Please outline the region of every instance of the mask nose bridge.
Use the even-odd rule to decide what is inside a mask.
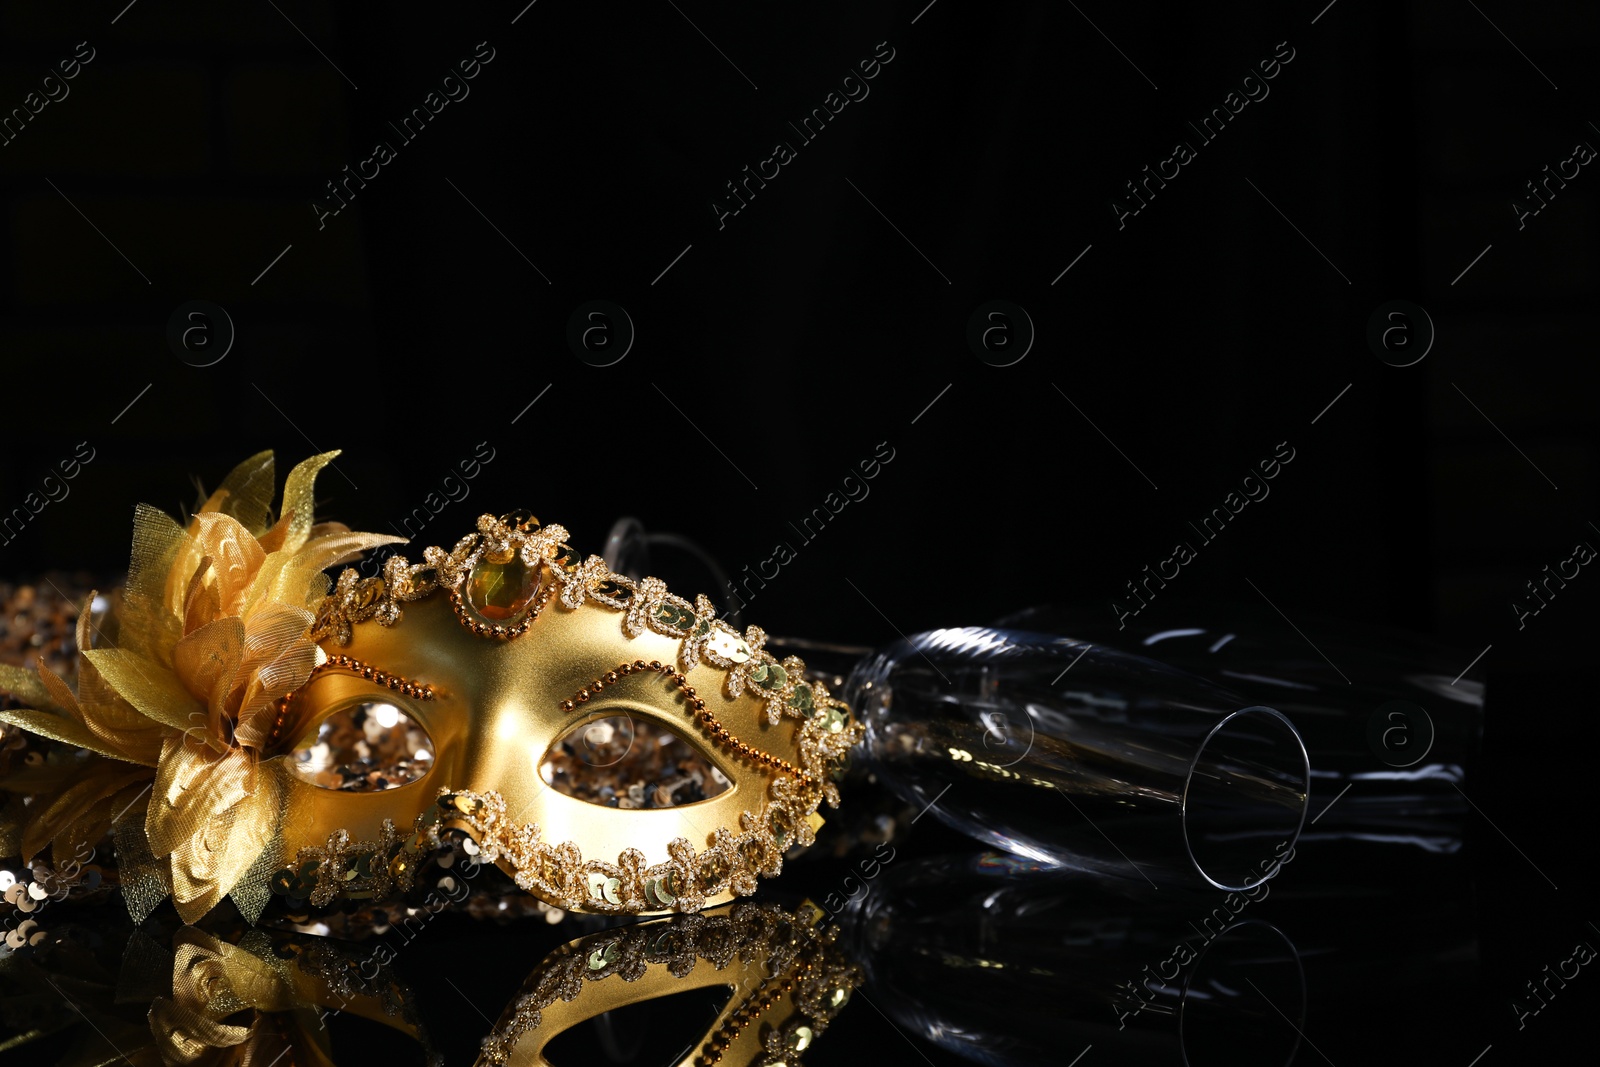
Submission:
[[[452,788],[481,792],[494,791],[509,795],[529,795],[545,786],[539,775],[539,763],[553,741],[566,728],[553,701],[548,709],[539,707],[539,700],[526,685],[518,685],[506,679],[492,682],[478,694],[468,722]]]

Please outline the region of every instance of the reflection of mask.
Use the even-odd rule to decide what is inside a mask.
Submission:
[[[373,1062],[443,1064],[425,1023],[461,1013],[465,993],[454,981],[407,985],[396,969],[412,970],[418,960],[390,965],[398,938],[361,945],[324,938],[238,927],[229,935],[183,926],[170,936],[154,920],[135,930],[120,922],[60,928],[47,946],[6,960],[0,971],[0,1047],[14,1049],[47,1038],[57,1054],[70,1042],[75,1053],[62,1063],[130,1063],[137,1067],[279,1067]],[[684,1064],[798,1064],[800,1055],[823,1033],[863,978],[837,945],[837,930],[815,926],[819,911],[740,902],[694,915],[675,916],[593,934],[559,946],[541,958],[482,1043],[481,1067],[540,1064],[553,1038],[615,1040],[628,1026],[626,1008],[660,1000],[671,1029],[683,1005],[672,995],[701,989],[715,999],[715,1012],[680,1059]],[[499,936],[521,946],[543,941],[544,922],[505,928]],[[467,1014],[467,1038],[477,1043],[476,1015]],[[34,1062],[56,1062],[40,1049]],[[596,1062],[592,1055],[572,1057],[571,1062]]]
[[[332,1063],[324,1022],[329,1014],[347,1013],[381,1022],[418,1041],[425,1040],[403,986],[377,967],[369,979],[364,964],[349,948],[318,939],[296,939],[277,949],[258,934],[235,946],[194,928],[183,928],[174,937],[171,996],[155,998],[149,1010],[149,1025],[165,1064],[269,1064],[290,1053],[285,1062]]]
[[[59,1063],[131,1064],[135,1067],[288,1067],[291,1063],[331,1067],[337,1062],[365,1062],[369,1057],[349,1054],[377,1037],[373,1025],[385,1027],[419,1046],[422,1054],[398,1062],[438,1064],[410,989],[362,949],[321,938],[267,933],[257,928],[231,940],[189,926],[176,930],[170,940],[155,922],[137,930],[113,922],[91,927],[73,924],[57,929],[49,945],[0,967],[0,1001],[7,1007],[0,1028],[0,1047],[11,1049],[48,1036],[59,1055],[62,1035],[70,1036],[73,1052]],[[41,1048],[31,1057],[35,1063],[58,1062]],[[336,1018],[342,1032],[335,1041],[330,1026]]]
[[[540,962],[485,1043],[479,1067],[545,1064],[544,1049],[562,1031],[618,1008],[708,986],[731,986],[731,997],[683,1063],[798,1064],[798,1059],[844,1005],[861,978],[859,967],[848,962],[834,944],[836,931],[813,930],[809,920],[820,914],[804,906],[796,915],[772,906],[742,903],[707,914],[661,920],[590,935],[559,948]]]
[[[113,834],[122,894],[137,922],[170,893],[183,920],[194,923],[229,894],[247,919],[256,919],[272,893],[322,906],[340,895],[385,898],[407,890],[444,829],[462,830],[525,890],[558,907],[610,913],[689,912],[754,891],[757,875],[778,874],[785,849],[812,841],[821,801],[838,802],[833,778],[862,729],[795,656],[777,661],[754,626],[740,634],[718,619],[711,600],[674,597],[657,578],[631,580],[566,545],[566,531],[522,513],[486,517],[450,551],[429,547],[418,564],[392,556],[377,578],[346,570],[330,593],[325,570],[396,539],[312,522],[314,478],[336,453],[309,458],[287,476],[281,515],[273,522],[274,468],[270,452],[243,462],[182,526],[155,509],[139,508],[127,587],[110,616],[79,614],[76,688],[43,665],[35,671],[0,665],[0,685],[28,707],[0,709],[0,722],[49,740],[48,757],[0,780],[20,801],[0,806],[0,847],[18,847],[26,861],[48,847],[57,865]]]

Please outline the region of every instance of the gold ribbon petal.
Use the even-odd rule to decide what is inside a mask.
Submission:
[[[62,709],[64,717],[82,723],[99,742],[85,747],[111,757],[153,766],[157,763],[164,728],[117,698],[112,702],[91,705],[82,703],[62,679],[41,662],[38,666],[38,677],[52,704]],[[93,667],[85,667],[80,675],[93,675]]]
[[[167,727],[144,716],[131,706],[119,700],[111,703],[81,705],[82,715],[88,728],[104,746],[110,746],[113,751],[104,754],[153,767],[157,764]]]
[[[282,517],[288,521],[288,529],[283,542],[283,549],[291,553],[298,551],[305,544],[314,523],[314,483],[319,472],[341,453],[335,450],[307,458],[293,468],[286,479],[281,510]]]
[[[64,712],[66,708],[57,704],[36,670],[7,664],[0,664],[0,691],[4,691],[23,703],[49,711]]]
[[[247,529],[255,532],[264,530],[269,524],[272,500],[275,492],[275,458],[272,450],[266,450],[248,458],[233,469],[203,505],[200,511],[219,511],[233,516]]]
[[[50,703],[75,719],[83,721],[83,715],[76,696],[68,685],[46,663],[40,662],[36,668],[38,680],[48,693]]]
[[[197,835],[216,814],[228,811],[253,788],[254,768],[252,759],[242,750],[232,749],[219,753],[181,734],[172,734],[164,745],[146,818],[146,832],[153,853],[159,858],[168,856],[185,842]]]
[[[310,610],[272,603],[251,616],[232,703],[236,742],[258,750],[264,745],[274,726],[276,700],[305,684],[317,662],[318,646],[306,634],[314,618]]]
[[[206,737],[218,743],[226,743],[229,739],[223,723],[231,718],[231,699],[245,654],[246,628],[244,621],[234,615],[210,622],[187,634],[174,648],[173,662],[176,675],[190,695],[206,703]]]
[[[195,568],[197,572],[206,572],[205,582],[215,590],[216,604],[209,618],[241,614],[256,575],[266,558],[266,554],[257,540],[238,520],[229,515],[215,512],[201,512],[192,518],[188,532],[202,555],[202,565]],[[209,569],[203,565],[209,560]]]
[[[182,527],[161,510],[139,504],[135,510],[133,550],[119,618],[118,646],[137,654],[160,660],[162,650],[169,650],[181,635],[179,611],[188,580],[197,568],[200,558]],[[169,580],[175,571],[182,574],[182,583],[169,595]]]
[[[406,543],[407,539],[399,536],[373,533],[345,532],[325,537],[311,539],[294,555],[294,565],[303,570],[324,571],[331,567],[356,560],[365,552],[385,545]]]
[[[168,667],[123,648],[85,650],[82,654],[123,698],[150,719],[181,732],[206,723],[205,706],[187,690]]]
[[[248,1009],[276,1012],[297,1004],[293,985],[269,963],[244,948],[223,942],[203,931],[190,927],[175,933],[172,981],[174,999],[185,1005],[214,1016],[224,1016]]]
[[[279,783],[271,770],[258,769],[246,751],[236,749],[218,757],[201,748],[199,755],[180,739],[176,745],[169,742],[146,818],[146,832],[155,856],[168,856],[175,903],[185,923],[196,922],[228,892],[272,839],[278,813]]]
[[[95,805],[130,785],[143,783],[149,776],[149,769],[140,766],[101,760],[93,760],[77,777],[75,782],[56,796],[41,810],[30,809],[22,840],[22,856],[26,863],[57,835],[65,834],[80,820],[96,821],[103,817],[109,827],[110,812],[98,813],[93,810]]]
[[[113,835],[121,892],[134,924],[142,923],[171,892],[170,874],[166,864],[151,853],[144,830],[144,819],[142,811],[138,819],[124,819],[114,824]]]
[[[405,539],[391,535],[341,532],[327,537],[310,539],[296,552],[273,552],[257,575],[250,596],[255,602],[279,601],[295,605],[314,606],[328,590],[329,584],[323,572],[330,567],[350,560],[368,550],[390,544],[404,543]]]
[[[190,1064],[198,1062],[217,1049],[237,1046],[250,1038],[252,1027],[224,1024],[172,999],[159,998],[152,1003],[149,1014],[150,1028],[161,1046],[164,1060],[172,1064]]]
[[[86,726],[69,717],[32,709],[0,709],[0,721],[26,730],[39,736],[91,751],[115,760],[141,764],[148,767],[155,766],[156,761],[137,758],[123,750],[120,745],[97,736]]]
[[[94,857],[96,847],[111,829],[113,821],[124,818],[132,811],[142,823],[143,809],[137,805],[150,792],[150,781],[142,776],[91,805],[57,832],[51,842],[52,860],[58,868],[70,861],[82,865]],[[109,857],[101,857],[101,862],[108,862]]]

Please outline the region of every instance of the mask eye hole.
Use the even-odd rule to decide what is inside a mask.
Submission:
[[[564,795],[600,806],[628,809],[680,807],[708,800],[731,788],[732,783],[723,773],[675,730],[643,717],[615,711],[592,713],[557,739],[541,760],[539,770],[542,780]]]
[[[421,779],[432,766],[434,755],[430,738],[424,728],[399,705],[385,700],[370,699],[353,702],[332,712],[299,742],[287,757],[290,770],[298,778],[321,788],[350,792],[369,792],[397,788]]]

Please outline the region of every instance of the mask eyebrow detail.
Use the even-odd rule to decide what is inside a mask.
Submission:
[[[339,654],[328,657],[326,661],[314,667],[303,685],[277,700],[274,723],[265,744],[269,747],[282,739],[282,731],[289,718],[289,712],[297,695],[319,675],[335,670],[348,672],[414,699],[431,702],[437,694],[432,686],[415,682],[396,674],[379,669],[364,661],[347,655]]]
[[[609,685],[617,684],[623,676],[646,671],[660,673],[675,684],[698,723],[714,742],[735,755],[772,768],[781,775],[796,778],[804,786],[816,785],[813,776],[781,758],[739,740],[721,724],[688,682],[684,673],[657,660],[647,662],[640,659],[629,663],[625,662],[578,691],[559,705],[561,711],[570,712]]]
[[[312,670],[311,678],[330,670],[345,670],[357,674],[366,679],[415,699],[432,700],[436,691],[429,685],[414,682],[401,676],[384,671],[354,657],[340,654],[332,656]]]

